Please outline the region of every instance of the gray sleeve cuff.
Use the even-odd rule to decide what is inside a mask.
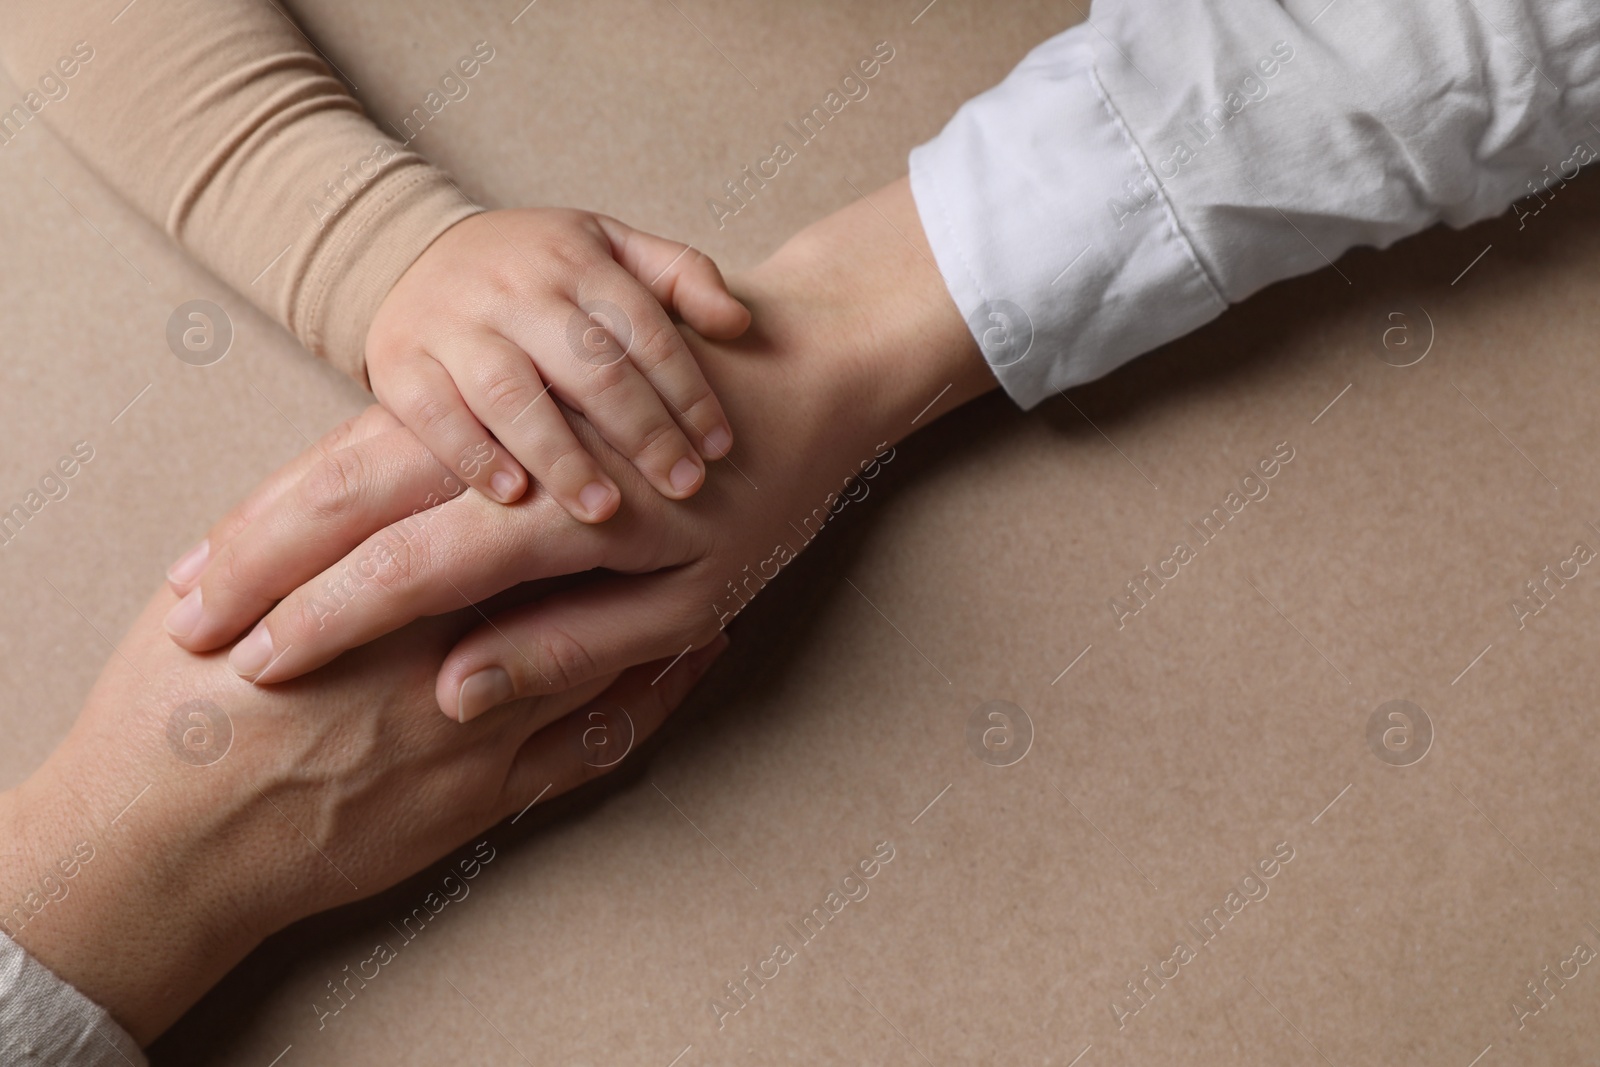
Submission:
[[[109,1014],[55,974],[10,938],[0,933],[0,1064],[12,1067],[144,1067],[148,1062],[136,1043]]]

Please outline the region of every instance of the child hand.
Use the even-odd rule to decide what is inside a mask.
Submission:
[[[522,497],[530,474],[580,522],[604,522],[620,506],[620,490],[576,438],[557,408],[556,399],[577,410],[665,496],[679,500],[695,493],[704,480],[704,459],[720,459],[732,446],[731,430],[717,399],[667,313],[668,307],[704,337],[732,340],[747,329],[751,314],[730,292],[712,260],[687,246],[638,231],[606,216],[571,210],[540,208],[488,212],[468,218],[446,231],[407,270],[383,301],[366,336],[367,369],[374,393],[452,472],[493,500],[508,504]]]

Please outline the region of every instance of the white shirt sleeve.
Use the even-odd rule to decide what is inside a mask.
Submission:
[[[1600,4],[1575,0],[1096,0],[1087,21],[1038,46],[1000,85],[966,103],[937,137],[911,152],[912,194],[948,288],[1005,390],[1025,408],[1191,331],[1273,281],[1326,267],[1354,245],[1384,246],[1441,221],[1460,227],[1500,213],[1520,198],[1549,198],[1600,152],[1600,21]]]
[[[12,1067],[144,1067],[148,1062],[133,1038],[102,1009],[43,965],[7,936],[0,934],[0,1064]]]

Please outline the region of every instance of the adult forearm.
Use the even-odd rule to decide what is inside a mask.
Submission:
[[[4,892],[6,935],[59,980],[64,990],[36,980],[27,988],[6,991],[21,1001],[10,1014],[25,1014],[35,1023],[61,1010],[60,1001],[80,997],[104,1012],[140,1045],[151,1041],[271,931],[255,928],[252,916],[229,913],[227,898],[214,894],[221,866],[234,860],[224,854],[174,856],[172,847],[183,838],[175,825],[159,836],[137,823],[138,803],[116,824],[108,822],[139,793],[137,789],[116,808],[88,813],[67,783],[45,774],[0,797],[0,819],[15,850],[0,860],[0,892]],[[103,1037],[115,1038],[115,1027],[102,1024]]]
[[[805,228],[738,284],[750,296],[758,329],[780,350],[803,353],[817,380],[809,389],[828,398],[830,422],[856,421],[877,440],[895,441],[999,385],[949,294],[933,257],[906,178],[902,178]]]
[[[8,910],[0,919],[8,936],[83,996],[106,1009],[141,1045],[156,1036],[273,928],[293,918],[294,906],[284,913],[261,914],[258,901],[235,892],[252,858],[233,853],[227,835],[213,832],[241,803],[225,788],[239,784],[231,769],[183,763],[164,745],[166,724],[150,710],[160,699],[124,661],[111,663],[89,706],[121,708],[113,717],[88,718],[28,780],[0,796],[0,829],[12,850],[0,860],[0,900]],[[194,700],[210,700],[227,679],[198,663],[187,679]],[[206,729],[200,720],[179,729]],[[197,762],[209,756],[196,749]]]
[[[319,733],[292,719],[292,708],[316,711],[310,718],[336,717],[352,710],[348,679],[320,678],[266,700],[237,682],[220,657],[196,657],[171,645],[158,624],[173,598],[163,589],[133,623],[92,690],[73,730],[29,778],[0,797],[0,833],[13,850],[0,861],[0,901],[11,908],[0,920],[16,943],[113,1016],[141,1045],[154,1038],[272,931],[319,909],[358,895],[295,827],[317,837],[343,870],[364,881],[363,872],[327,838],[316,790],[331,759],[312,746]],[[399,715],[415,675],[389,669],[370,689],[368,704]],[[382,774],[383,757],[375,753],[370,770]]]
[[[637,740],[647,736],[692,686],[719,648],[686,656],[662,682],[665,660],[461,726],[439,716],[432,706],[433,670],[469,616],[427,620],[353,654],[311,677],[269,690],[241,682],[220,656],[198,657],[171,644],[158,622],[175,598],[162,590],[123,637],[68,737],[22,785],[0,796],[0,917],[5,933],[89,1001],[102,1007],[142,1044],[157,1036],[265,936],[302,917],[383,890],[547,791],[553,797],[603,772],[583,746],[584,732],[618,706],[628,708]],[[4,975],[0,975],[0,1062],[8,1063],[9,1018],[25,1040],[50,1013],[11,1015]]]

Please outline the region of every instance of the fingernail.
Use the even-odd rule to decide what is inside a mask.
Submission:
[[[511,503],[516,484],[516,477],[507,471],[498,471],[490,477],[490,487],[495,498],[502,503]]]
[[[732,442],[731,431],[725,426],[717,426],[705,436],[705,447],[711,458],[719,459],[728,454],[731,448]]]
[[[228,661],[231,668],[242,677],[253,678],[261,673],[272,660],[273,644],[271,635],[264,623],[258,623],[251,633],[238,643],[230,653]]]
[[[174,563],[166,573],[168,580],[176,584],[186,584],[200,574],[209,555],[209,539],[202,539]]]
[[[669,473],[669,481],[675,491],[682,493],[686,492],[695,486],[701,477],[701,467],[693,458],[685,456],[676,463]]]
[[[200,620],[202,613],[202,596],[201,589],[197,587],[184,596],[167,614],[163,624],[168,633],[177,638],[186,638],[192,633]]]
[[[458,692],[458,720],[464,723],[492,708],[509,701],[514,697],[513,684],[507,672],[497,666],[475,672],[463,681]]]
[[[600,482],[591,482],[582,489],[579,494],[579,504],[591,516],[599,513],[611,499],[612,491],[608,486]]]

